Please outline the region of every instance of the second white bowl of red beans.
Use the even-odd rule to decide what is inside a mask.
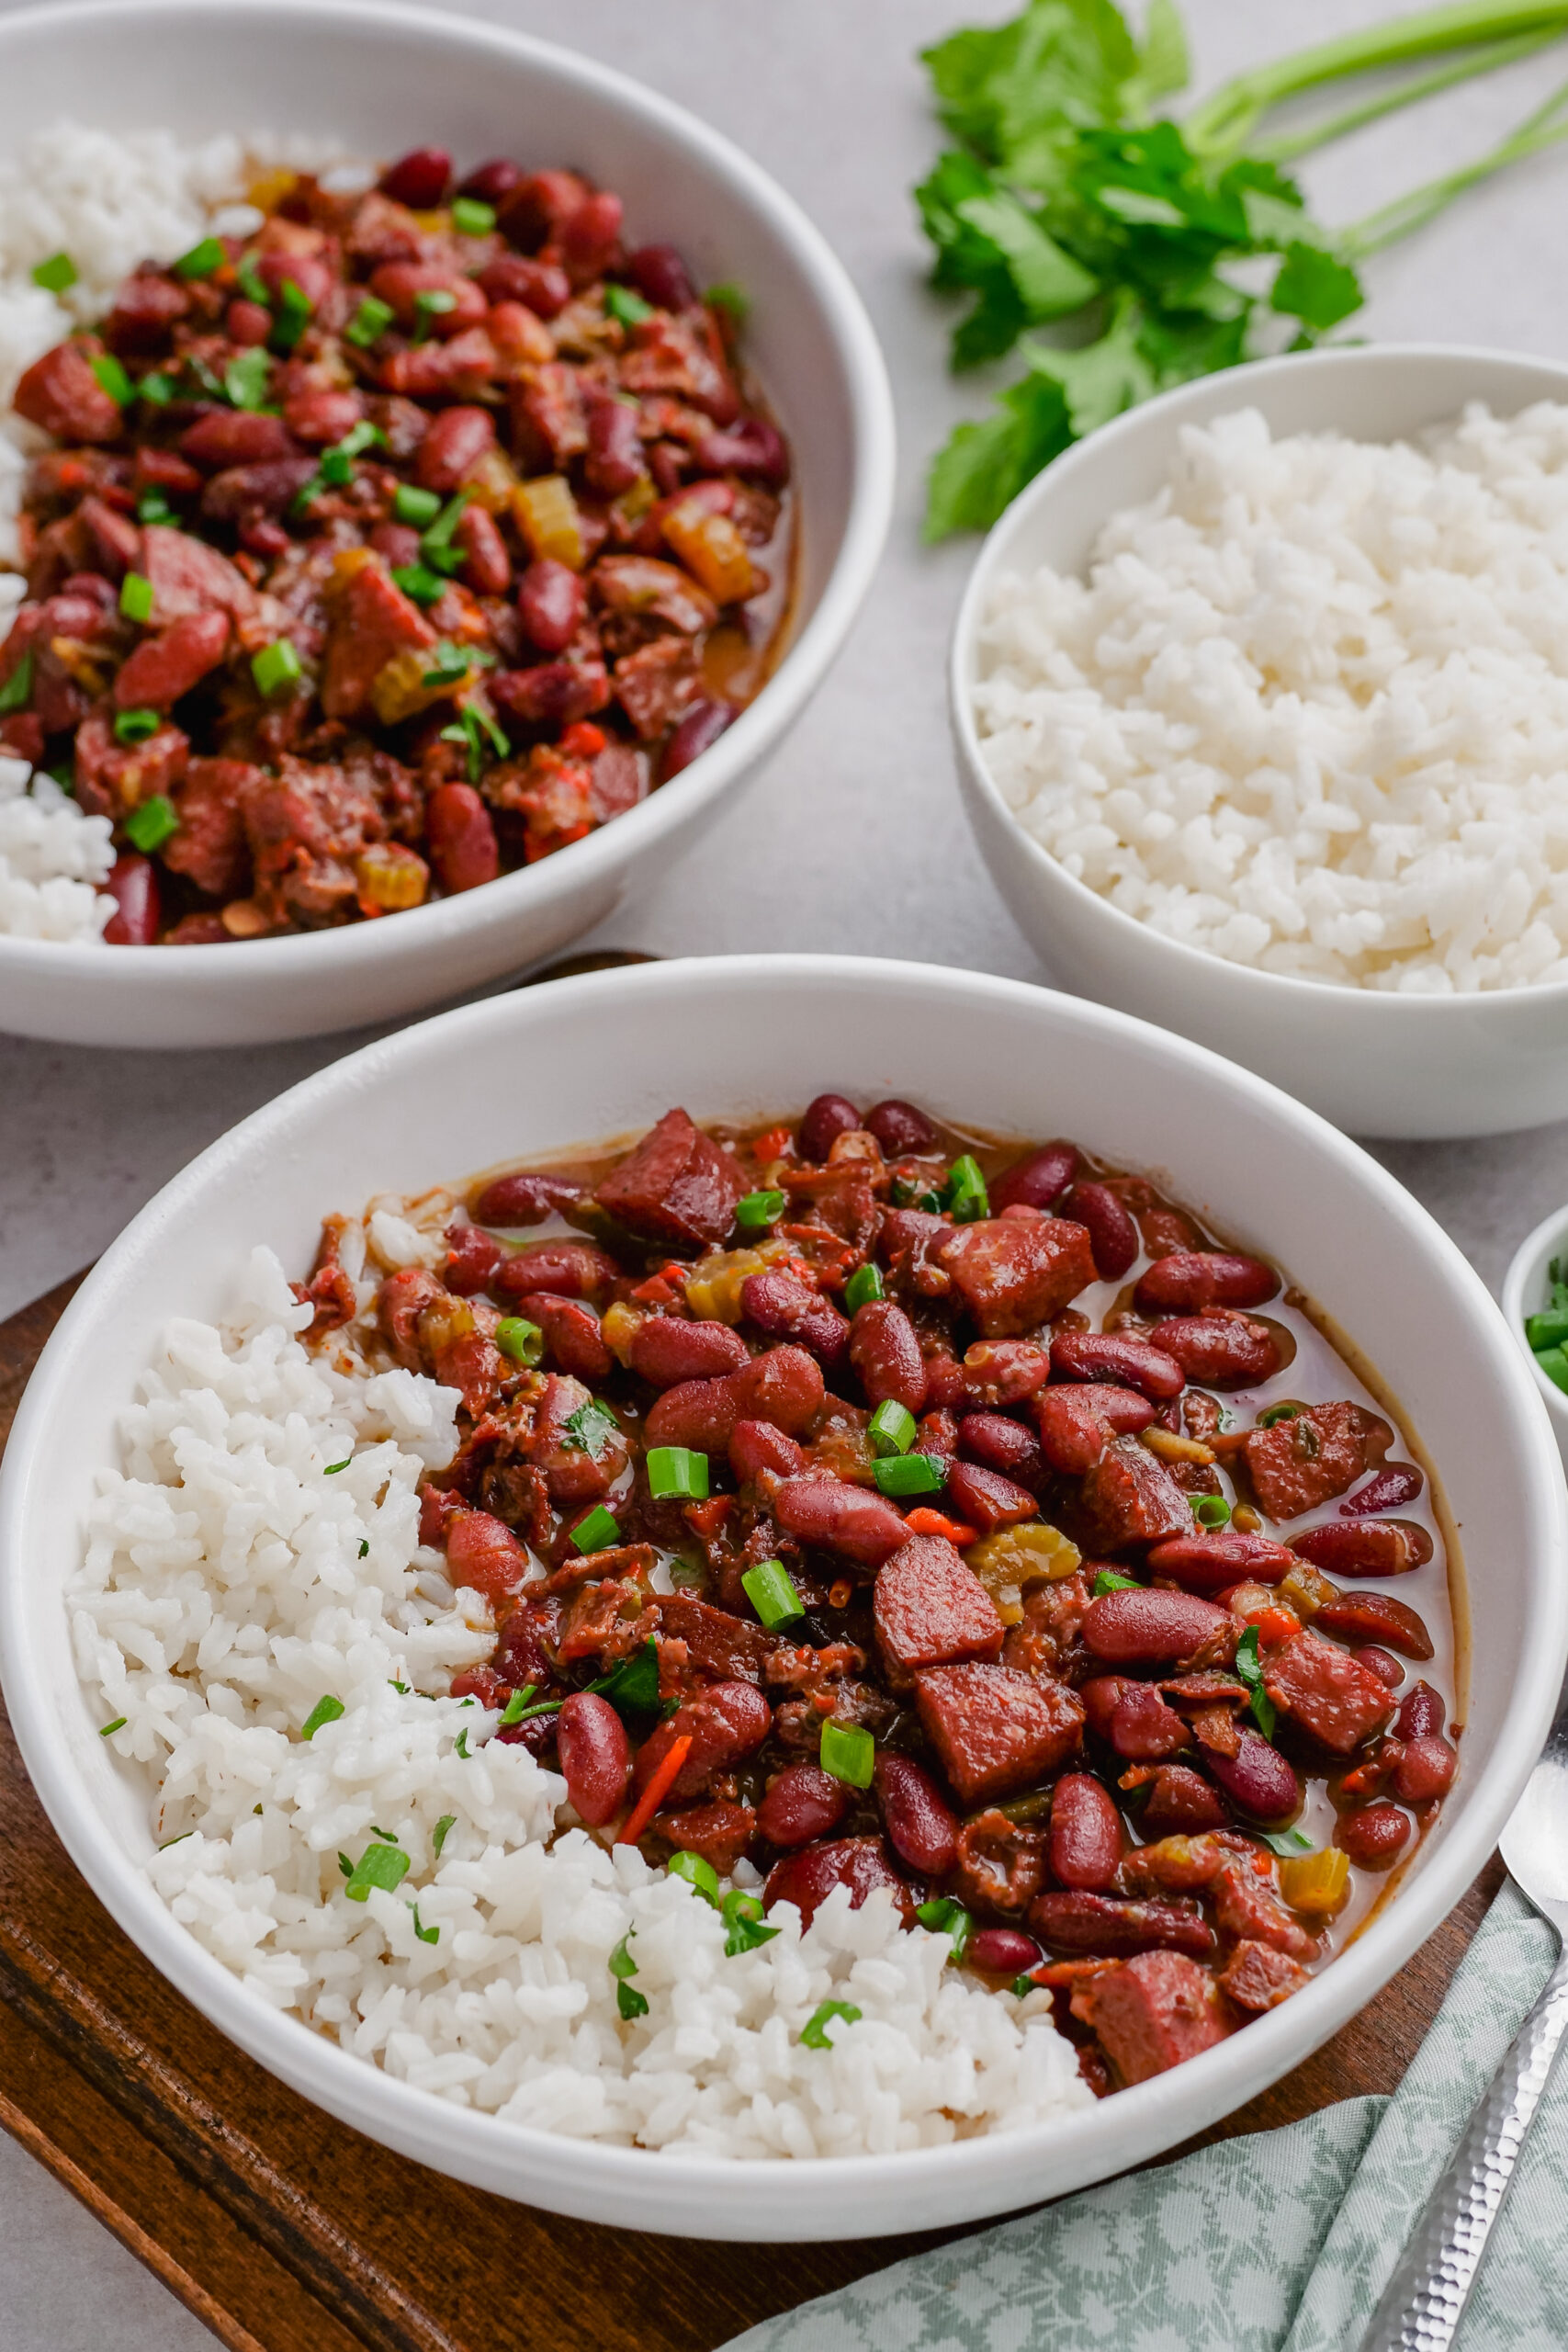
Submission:
[[[895,439],[890,388],[875,335],[845,270],[795,201],[732,143],[665,98],[592,60],[495,25],[411,8],[358,6],[354,0],[71,0],[0,16],[0,78],[8,95],[3,144],[59,119],[117,130],[160,125],[186,139],[259,130],[338,141],[346,155],[389,160],[416,146],[443,145],[466,167],[500,153],[536,166],[570,164],[624,198],[629,234],[680,247],[703,284],[738,283],[750,299],[745,354],[791,447],[799,552],[790,635],[771,680],[721,739],[681,775],[586,839],[493,883],[381,921],[272,939],[170,950],[0,938],[0,1029],[68,1043],[157,1048],[252,1044],[332,1031],[413,1013],[547,958],[610,916],[628,893],[656,877],[779,745],[840,650],[879,560],[892,505]]]
[[[1160,2154],[1279,2079],[1371,1998],[1457,1903],[1490,1853],[1545,1740],[1568,1647],[1568,1496],[1541,1399],[1485,1288],[1443,1229],[1373,1159],[1317,1115],[1204,1049],[1113,1012],[997,978],[869,959],[774,956],[677,962],[568,979],[455,1011],[376,1044],[310,1079],[244,1122],[175,1179],[107,1253],[70,1306],[32,1378],[0,1472],[0,1664],[8,1710],[39,1793],[74,1861],[118,1923],[177,1988],[251,2055],[345,2124],[467,2182],[563,2213],[671,2233],[757,2241],[857,2236],[965,2222],[1066,2193]],[[116,1424],[170,1317],[221,1314],[239,1262],[261,1241],[303,1273],[324,1212],[639,1132],[676,1103],[699,1119],[757,1123],[797,1114],[822,1090],[843,1091],[861,1107],[899,1094],[958,1126],[1030,1141],[1065,1134],[1115,1165],[1155,1173],[1223,1238],[1277,1261],[1369,1359],[1434,1463],[1458,1529],[1453,1614],[1472,1646],[1456,1784],[1403,1878],[1340,1956],[1281,2007],[1174,2071],[1050,2124],[887,2157],[749,2163],[602,2145],[538,2132],[418,2092],[278,2012],[195,1942],[150,1888],[148,1794],[107,1749],[73,1660],[65,1596],[99,1465],[117,1460]]]

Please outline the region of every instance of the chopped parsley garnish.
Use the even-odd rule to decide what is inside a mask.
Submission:
[[[468,1729],[466,1724],[458,1733],[455,1745],[456,1753],[466,1761],[469,1759],[469,1750],[468,1745]]]
[[[353,1458],[352,1455],[325,1467],[323,1475],[336,1475],[350,1466]]]
[[[265,349],[252,345],[228,364],[223,374],[223,389],[229,400],[236,409],[254,413],[265,407],[271,379],[271,363]]]
[[[636,1929],[630,1929],[610,1955],[607,1964],[610,1973],[616,1980],[617,2006],[622,2020],[630,2021],[648,2013],[649,2004],[645,1996],[635,1990],[626,1980],[638,1973],[637,1964],[630,1957],[628,1947]]]
[[[15,670],[0,687],[0,715],[26,708],[31,694],[34,675],[35,657],[30,647],[23,654]]]
[[[510,741],[490,712],[476,703],[470,701],[462,707],[457,720],[440,730],[440,740],[463,743],[467,750],[466,766],[468,781],[477,784],[482,772],[486,738],[496,758],[506,759],[511,750]],[[590,1409],[586,1407],[579,1409],[584,1413]]]
[[[457,1821],[457,1815],[447,1814],[439,1818],[433,1834],[433,1854],[438,1860],[447,1837]]]
[[[733,1957],[755,1949],[777,1936],[780,1930],[764,1923],[762,1905],[759,1897],[733,1889],[724,1896],[720,1908],[728,1930],[724,1949],[727,1956]]]
[[[596,1462],[603,1456],[608,1445],[619,1433],[619,1426],[614,1415],[596,1400],[591,1399],[568,1417],[562,1426],[561,1446],[566,1450],[583,1452]]]
[[[635,1730],[634,1719],[658,1714],[660,1708],[658,1645],[650,1635],[608,1675],[586,1686],[592,1693],[604,1697],[618,1714]]]
[[[371,1843],[350,1872],[345,1891],[350,1899],[365,1903],[372,1887],[389,1892],[395,1891],[411,1868],[410,1857],[390,1843]]]
[[[79,273],[70,255],[62,250],[37,264],[30,272],[32,282],[48,292],[58,294],[66,291],[78,281]]]
[[[358,1547],[357,1556],[362,1559],[367,1556],[370,1547],[368,1539],[362,1539]]]
[[[1235,1660],[1236,1677],[1248,1690],[1250,1713],[1265,1739],[1271,1739],[1276,1724],[1276,1711],[1266,1691],[1258,1652],[1258,1629],[1254,1623],[1247,1627],[1237,1646]]]
[[[1143,1589],[1137,1579],[1111,1569],[1102,1569],[1096,1574],[1092,1588],[1091,1598],[1100,1598],[1111,1592],[1124,1589]]]
[[[392,323],[395,314],[391,307],[378,298],[367,294],[361,302],[354,317],[344,331],[345,339],[359,348],[367,349]]]
[[[1280,1858],[1292,1859],[1299,1854],[1313,1850],[1313,1840],[1300,1829],[1292,1827],[1282,1831],[1273,1832],[1255,1830],[1251,1833]]]
[[[301,1731],[301,1736],[306,1742],[313,1739],[315,1733],[326,1724],[342,1717],[345,1712],[344,1703],[334,1695],[325,1694],[317,1702],[307,1718]]]
[[[298,283],[291,278],[285,280],[277,298],[277,311],[271,337],[273,347],[285,355],[296,348],[309,326],[311,315],[311,303]]]
[[[416,1936],[423,1942],[434,1945],[439,1941],[441,1932],[439,1924],[427,1928],[421,1924],[418,1904],[409,1905]]]

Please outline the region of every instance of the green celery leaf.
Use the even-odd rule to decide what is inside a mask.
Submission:
[[[1160,389],[1159,379],[1145,356],[1141,342],[1143,311],[1131,296],[1122,295],[1114,304],[1110,323],[1099,340],[1075,349],[1059,349],[1036,344],[1025,346],[1032,374],[1060,385],[1073,437],[1081,437]]]
[[[999,190],[994,194],[971,196],[956,208],[962,220],[974,232],[999,251],[1030,323],[1041,323],[1081,308],[1098,290],[1098,281],[1049,236],[1033,215],[1017,198]]]
[[[959,425],[932,462],[923,536],[931,542],[960,529],[987,530],[1018,492],[1074,438],[1061,387],[1043,376],[1032,373],[998,397],[997,413],[981,422]]]
[[[1269,297],[1270,307],[1278,312],[1300,318],[1306,326],[1324,332],[1360,308],[1364,298],[1355,270],[1332,254],[1299,241],[1290,243]]]
[[[1153,100],[1181,91],[1190,80],[1190,63],[1185,31],[1174,0],[1150,0],[1145,21],[1145,37],[1136,74],[1123,88],[1123,100],[1130,116],[1145,112]]]
[[[1032,0],[1019,17],[998,28],[966,28],[921,53],[931,75],[941,118],[949,131],[985,161],[1006,164],[1014,179],[1044,191],[1060,185],[1076,126],[1122,119],[1127,111],[1122,90],[1139,74],[1141,60],[1127,26],[1110,0]]]

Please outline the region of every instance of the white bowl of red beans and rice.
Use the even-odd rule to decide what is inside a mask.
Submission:
[[[739,285],[750,301],[746,353],[791,448],[796,514],[795,594],[783,652],[761,691],[716,742],[667,785],[568,848],[488,884],[374,922],[183,950],[0,937],[0,1027],[80,1044],[166,1047],[249,1043],[337,1029],[412,1012],[540,961],[612,913],[629,890],[656,875],[782,740],[840,650],[879,555],[892,502],[893,423],[886,377],[872,330],[842,266],[795,203],[744,154],[679,108],[602,65],[502,28],[410,10],[368,12],[351,4],[162,1],[157,6],[84,4],[21,12],[0,21],[0,50],[18,125],[58,119],[118,130],[156,123],[184,141],[256,129],[332,144],[345,156],[387,160],[416,146],[446,145],[463,168],[495,153],[553,165],[569,160],[622,197],[637,234],[682,247],[702,283]]]
[[[584,977],[453,1012],[366,1049],[258,1112],[175,1181],[107,1253],[64,1317],[23,1400],[0,1483],[0,1655],[7,1704],[39,1792],[74,1860],[120,1925],[179,1989],[253,2056],[347,2124],[473,2184],[555,2210],[665,2232],[756,2240],[876,2233],[966,2222],[1062,2193],[1158,2154],[1280,2077],[1375,1994],[1458,1900],[1492,1849],[1544,1738],[1568,1645],[1567,1500],[1546,1414],[1485,1291],[1449,1238],[1384,1171],[1314,1113],[1204,1050],[1111,1012],[992,978],[856,959],[758,957]],[[1450,1587],[1455,1625],[1472,1641],[1459,1779],[1409,1868],[1344,1951],[1283,2006],[1170,2073],[1049,2123],[898,2154],[758,2165],[593,2144],[520,2127],[421,2093],[326,2041],[251,1990],[180,1927],[143,1875],[152,1849],[143,1793],[117,1770],[74,1666],[64,1602],[98,1465],[114,1459],[116,1421],[169,1316],[220,1313],[238,1258],[264,1241],[292,1269],[308,1265],[322,1208],[640,1130],[677,1102],[700,1120],[788,1117],[826,1087],[864,1102],[899,1093],[955,1125],[1021,1138],[1067,1133],[1116,1165],[1150,1170],[1234,1244],[1277,1258],[1395,1398],[1445,1489],[1465,1567]],[[1484,1604],[1468,1620],[1466,1579]]]

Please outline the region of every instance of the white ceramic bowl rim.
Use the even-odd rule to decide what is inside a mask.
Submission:
[[[1288,1022],[1293,1005],[1320,1001],[1328,993],[1388,1008],[1389,1019],[1413,1023],[1453,1020],[1456,1008],[1474,1009],[1505,999],[1551,1006],[1568,1002],[1568,980],[1462,995],[1385,991],[1260,969],[1174,937],[1123,910],[1073,875],[1027,831],[995,781],[975,720],[973,702],[979,634],[1000,552],[1035,503],[1057,492],[1090,449],[1100,464],[1118,440],[1140,433],[1156,413],[1179,415],[1183,408],[1211,395],[1212,378],[1175,388],[1120,415],[1056,458],[1014,499],[987,534],[970,574],[950,640],[949,695],[953,728],[976,783],[1008,825],[1023,853],[1048,867],[1056,883],[1100,917],[1108,928],[1170,956],[1174,970],[1222,967],[1241,984],[1273,993],[1273,1015]],[[1515,357],[1539,374],[1552,372],[1552,361],[1466,345],[1422,343],[1321,350],[1253,361],[1224,372],[1224,382],[1235,388],[1236,408],[1247,406],[1254,385],[1275,381],[1283,371],[1342,371],[1349,366],[1472,360],[1491,365]],[[1568,403],[1568,365],[1562,365],[1562,399]]]
[[[1549,1379],[1536,1361],[1524,1329],[1524,1318],[1538,1310],[1539,1299],[1526,1296],[1526,1284],[1538,1277],[1550,1255],[1568,1255],[1568,1207],[1567,1204],[1542,1220],[1522,1241],[1510,1262],[1501,1291],[1500,1308],[1516,1341],[1529,1362],[1534,1383],[1559,1430],[1568,1438],[1568,1395]]]
[[[54,1733],[21,1594],[29,1460],[54,1417],[68,1413],[72,1356],[116,1328],[111,1307],[121,1273],[179,1227],[186,1209],[237,1166],[283,1159],[324,1100],[386,1087],[439,1029],[445,1041],[506,1040],[510,1027],[547,1007],[593,1008],[606,1023],[635,996],[677,1021],[685,1001],[746,986],[773,1000],[794,985],[873,986],[908,996],[913,1023],[935,985],[983,1025],[987,1009],[1024,1002],[1080,1038],[1156,1046],[1197,1086],[1242,1083],[1262,1119],[1299,1136],[1317,1159],[1418,1236],[1472,1317],[1473,1380],[1512,1399],[1521,1426],[1525,1507],[1541,1539],[1534,1577],[1535,1632],[1504,1721],[1442,1842],[1340,1957],[1290,2002],[1188,2064],[1070,2118],[922,2151],[749,2166],[768,2221],[754,2234],[788,2237],[791,2208],[842,2196],[849,2234],[858,2189],[892,2196],[943,2182],[965,2212],[1007,2211],[1007,2196],[976,2197],[988,2178],[1027,2188],[1028,2161],[1069,2135],[1088,2182],[1116,2169],[1133,2135],[1147,2154],[1235,2106],[1260,2079],[1274,2080],[1371,1996],[1447,1915],[1485,1860],[1539,1752],[1555,1707],[1568,1634],[1568,1579],[1542,1569],[1568,1554],[1568,1501],[1548,1423],[1484,1287],[1451,1239],[1376,1161],[1316,1114],[1201,1047],[1102,1008],[996,978],[867,958],[784,956],[685,960],[576,978],[451,1012],[374,1044],[309,1078],[247,1119],[176,1176],[111,1246],[68,1307],[28,1383],[0,1476],[0,1655],[7,1705],[24,1758],[71,1857],[127,1933],[178,1989],[242,2047],[343,2120],[470,2178],[476,2145],[525,2154],[560,2186],[565,2211],[574,2194],[615,2219],[616,2194],[657,2182],[681,2198],[684,2229],[700,2228],[705,2197],[734,2198],[737,2160],[619,2148],[566,2138],[447,2104],[389,2076],[260,2000],[179,1925],[113,1836]]]
[[[842,357],[856,448],[854,479],[837,558],[809,618],[789,639],[763,688],[711,749],[634,808],[556,855],[572,860],[570,879],[585,888],[635,858],[744,773],[785,729],[818,687],[841,646],[879,560],[894,503],[896,436],[891,390],[882,353],[860,297],[827,240],[795,199],[735,143],[680,106],[613,67],[503,25],[384,0],[220,0],[224,14],[265,17],[287,43],[288,17],[376,33],[420,32],[470,50],[479,71],[487,54],[526,60],[614,102],[697,155],[712,173],[743,190],[807,277]],[[246,972],[317,971],[322,979],[383,962],[389,951],[385,923],[358,923],[314,933],[182,948],[182,973],[198,991],[220,956],[226,988],[243,987]],[[0,933],[0,977],[101,976],[107,951],[117,984],[130,987],[166,962],[166,949],[23,939]],[[65,44],[91,40],[95,28],[150,13],[145,0],[53,0],[0,17],[0,40],[45,28]],[[400,913],[389,935],[412,949],[443,930],[463,929],[468,893]],[[487,914],[513,910],[522,927],[554,858],[482,886]],[[213,0],[157,0],[152,13],[210,17]]]

